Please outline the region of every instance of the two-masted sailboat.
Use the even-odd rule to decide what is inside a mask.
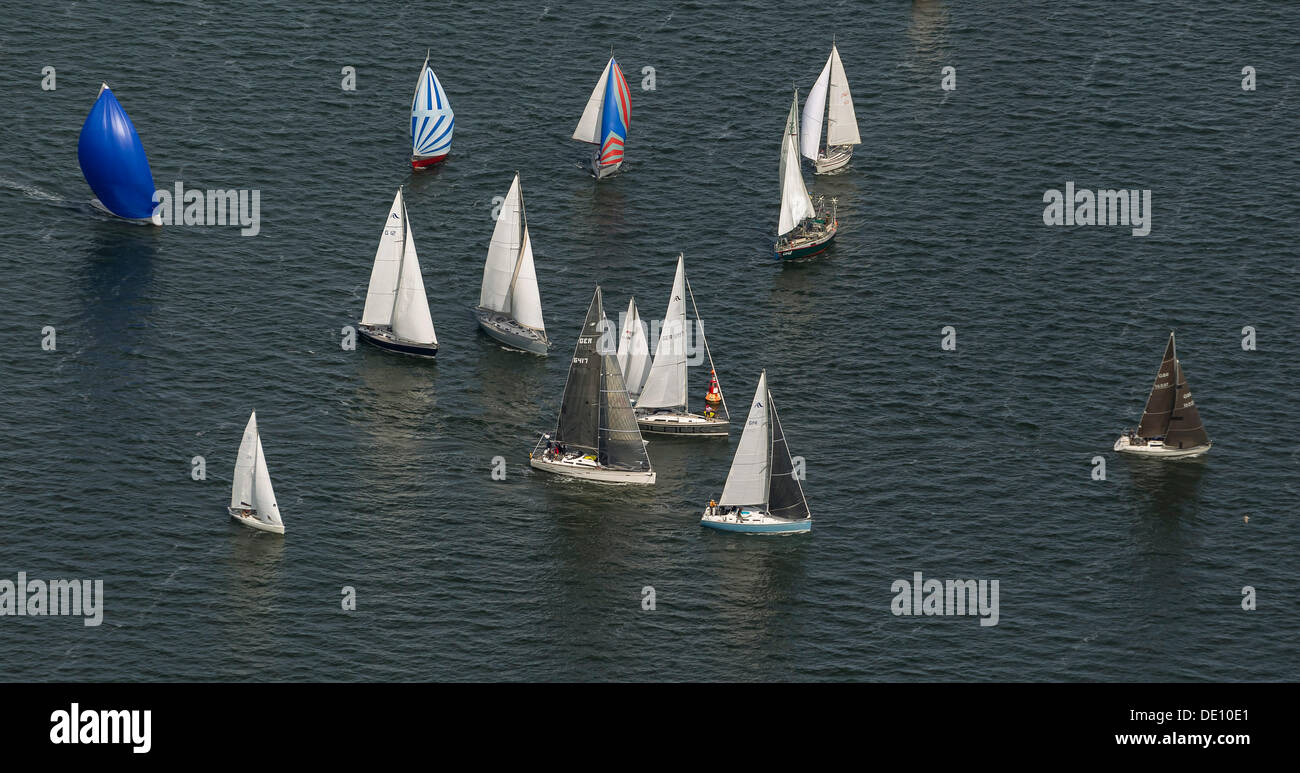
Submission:
[[[699,336],[709,362],[711,381],[706,397],[704,410],[697,414],[689,411],[688,382],[686,300],[688,294],[697,320],[700,314],[684,270],[684,256],[679,255],[674,281],[650,371],[635,403],[638,424],[643,433],[680,436],[728,436],[729,417],[716,376],[716,370],[700,323]]]
[[[228,511],[232,519],[254,529],[280,534],[285,532],[269,475],[261,442],[254,410],[251,415],[243,434],[234,471],[231,500]]]
[[[487,334],[508,347],[545,355],[552,345],[546,334],[543,318],[532,249],[522,197],[519,175],[516,173],[497,220],[490,243],[484,269],[479,304],[473,311],[480,326]]]
[[[618,172],[624,159],[625,147],[630,119],[630,90],[620,68],[615,59],[611,56],[591,95],[573,135],[572,139],[597,146],[590,163],[591,172],[598,180]]]
[[[1115,451],[1138,455],[1167,458],[1193,457],[1206,453],[1212,445],[1204,428],[1176,352],[1175,337],[1172,330],[1138,428],[1126,430],[1116,441],[1113,447]]]
[[[765,534],[797,533],[811,531],[811,516],[766,379],[766,371],[762,371],[743,432],[720,499],[709,503],[701,519],[701,525],[725,531]]]
[[[601,288],[597,286],[574,350],[555,431],[542,437],[530,455],[530,465],[540,470],[593,481],[612,483],[654,484],[656,479],[618,365],[612,328],[603,311]]]
[[[377,347],[408,355],[431,358],[436,356],[438,345],[405,204],[403,190],[399,187],[388,216],[375,257],[364,309],[358,330],[363,339]]]
[[[445,160],[449,153],[453,137],[455,117],[448,99],[436,75],[428,63],[429,58],[427,53],[412,101],[411,110],[411,138],[412,150],[410,162],[414,170],[420,170]]]
[[[634,297],[629,300],[628,309],[621,326],[619,343],[616,358],[620,368],[629,397],[634,403],[639,395],[647,379],[652,360],[648,346],[648,337],[644,322],[640,318]]]
[[[826,64],[808,95],[803,112],[803,123],[800,143],[802,155],[813,161],[816,174],[823,174],[840,169],[850,162],[854,146],[861,143],[851,95],[842,63],[837,49],[833,42],[831,53]]]
[[[834,239],[838,228],[836,200],[831,198],[829,210],[824,196],[819,198],[815,205],[804,184],[799,157],[798,97],[797,90],[787,118],[786,128],[783,135],[780,165],[780,181],[782,197],[775,254],[778,259],[797,259],[809,257],[825,250]]]

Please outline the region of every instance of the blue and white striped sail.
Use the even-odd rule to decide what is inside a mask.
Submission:
[[[447,97],[437,77],[429,65],[426,57],[412,102],[411,111],[411,137],[413,158],[441,157],[449,153],[454,129],[454,113]]]

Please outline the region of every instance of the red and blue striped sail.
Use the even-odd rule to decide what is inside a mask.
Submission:
[[[129,117],[107,85],[103,83],[98,97],[82,127],[78,143],[78,159],[84,178],[103,206],[117,216],[132,219],[149,219],[153,213],[155,188],[151,170],[141,141]]]
[[[609,166],[617,164],[623,160],[628,128],[630,121],[630,92],[626,81],[617,62],[611,57],[603,104],[600,132],[601,142],[599,161],[600,166]]]

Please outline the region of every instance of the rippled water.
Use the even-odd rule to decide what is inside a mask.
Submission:
[[[0,577],[103,578],[105,624],[88,629],[75,619],[0,618],[0,678],[139,680],[707,679],[1034,680],[1296,679],[1296,423],[1285,403],[1296,352],[1297,10],[1292,4],[1206,2],[1195,12],[1156,2],[1093,5],[929,2],[837,5],[707,1],[652,7],[458,3],[419,10],[371,3],[277,11],[252,2],[15,6],[0,38],[4,158],[0,179],[4,368]],[[614,313],[635,293],[644,316],[662,315],[677,251],[683,251],[729,402],[741,412],[765,366],[794,452],[806,456],[814,533],[794,539],[741,538],[700,529],[698,511],[721,490],[735,442],[652,442],[658,485],[645,491],[568,483],[529,471],[526,452],[556,416],[569,351],[597,281]],[[849,173],[809,181],[839,200],[842,234],[825,258],[783,268],[771,260],[779,134],[794,82],[805,92],[826,59],[833,31],[849,75],[863,139]],[[246,239],[233,227],[148,229],[93,212],[76,160],[76,133],[105,79],[139,128],[159,186],[260,189],[262,234]],[[358,319],[381,222],[403,183],[442,349],[435,365],[338,345],[340,328]],[[490,209],[520,171],[554,356],[544,360],[501,350],[477,332],[471,316],[492,225]],[[1138,417],[1170,328],[1215,447],[1204,462],[1156,465],[1116,457],[1109,446]],[[578,168],[588,151],[568,138],[612,45],[634,89],[627,172],[598,186]],[[289,534],[281,540],[233,526],[224,512],[239,434],[254,407]],[[1042,193],[1070,179],[1085,188],[1151,188],[1155,226],[1145,239],[1120,228],[1043,226]],[[913,575],[1000,580],[1000,623],[890,615],[891,582]],[[452,159],[438,171],[410,176],[405,112],[428,46],[458,118]],[[357,588],[358,611],[339,609],[343,585]],[[1241,350],[1242,326],[1258,329],[1259,351]],[[57,327],[57,352],[40,349],[42,326]],[[1240,609],[1242,586],[1258,588],[1258,610]],[[207,458],[207,481],[189,479],[192,456]],[[957,90],[939,89],[942,66],[957,67]],[[939,348],[944,325],[957,328],[957,352]],[[342,91],[340,69],[357,67],[357,91]],[[1244,65],[1258,70],[1256,92],[1240,89]],[[57,91],[39,88],[45,65],[57,68]],[[1108,461],[1107,481],[1089,478],[1096,454]],[[489,476],[496,455],[509,460],[504,483]],[[656,91],[638,88],[644,66],[655,67]],[[644,585],[656,588],[656,610],[641,609]]]

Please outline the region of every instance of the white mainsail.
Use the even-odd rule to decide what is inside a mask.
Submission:
[[[818,156],[830,78],[831,62],[828,58],[828,61],[808,94],[803,111],[800,147],[803,156],[815,161]]]
[[[624,379],[625,385],[629,395],[634,400],[639,396],[648,374],[651,361],[648,346],[648,339],[644,323],[640,319],[634,298],[631,298],[626,316],[625,316],[616,358]]]
[[[244,431],[237,457],[234,471],[230,507],[235,508],[253,507],[253,473],[255,464],[256,446],[258,441],[256,415],[255,410],[251,414]]]
[[[256,511],[258,519],[270,524],[283,525],[266,464],[265,457],[259,435],[255,440],[255,457],[253,481],[253,495],[252,502]]]
[[[510,315],[510,291],[522,245],[522,198],[519,177],[516,173],[499,213],[491,239],[484,269],[479,306]]]
[[[860,144],[861,140],[846,75],[837,48],[833,45],[828,65],[830,69],[829,90],[826,97],[829,104],[827,123],[827,146],[831,146]]]
[[[792,135],[784,135],[783,140],[786,145],[785,152],[785,165],[782,177],[782,200],[778,231],[778,235],[783,235],[791,231],[803,220],[815,214],[815,209],[803,181],[798,153]]]
[[[515,321],[524,326],[544,333],[545,329],[530,237],[525,224],[523,238],[523,246],[520,253],[516,274],[511,289],[510,308]]]
[[[599,136],[601,112],[608,78],[613,61],[611,57],[591,95],[573,135],[572,139],[592,144],[599,144],[601,140]]]
[[[786,134],[797,141],[799,136],[798,92],[795,90],[791,107],[787,117],[786,128]],[[783,139],[780,162],[780,178],[783,187],[786,173],[786,159],[789,145]]]
[[[727,506],[757,505],[765,507],[769,500],[769,491],[771,431],[767,403],[768,399],[766,375],[764,370],[760,377],[743,432],[718,505]]]
[[[431,317],[413,236],[407,217],[406,237],[392,316],[392,331],[399,338],[421,344],[437,344],[437,339]]]
[[[405,238],[405,208],[402,190],[398,189],[387,217],[375,257],[361,324],[383,326],[391,324]]]
[[[685,408],[687,404],[687,360],[685,343],[686,329],[684,257],[679,256],[672,292],[662,325],[661,332],[651,368],[637,402],[637,408]]]

